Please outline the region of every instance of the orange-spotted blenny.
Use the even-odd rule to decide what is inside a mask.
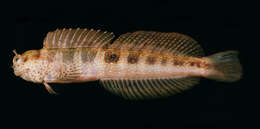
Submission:
[[[13,67],[15,75],[32,82],[44,84],[49,93],[56,94],[48,83],[64,83],[85,82],[99,80],[104,88],[113,93],[128,99],[143,99],[156,98],[170,96],[187,89],[198,83],[201,77],[227,82],[233,82],[239,80],[242,74],[242,69],[238,57],[238,51],[228,51],[222,52],[208,56],[204,56],[203,50],[197,42],[190,37],[177,33],[167,33],[148,31],[139,31],[123,34],[112,43],[114,37],[113,33],[90,29],[76,29],[59,29],[48,33],[44,41],[42,50],[30,50],[20,55],[14,50],[15,56],[13,59]]]

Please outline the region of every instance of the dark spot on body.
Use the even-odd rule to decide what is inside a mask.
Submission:
[[[200,67],[202,67],[206,69],[210,68],[211,67],[210,64],[209,64],[205,62],[201,62],[200,65]]]
[[[115,54],[111,54],[110,56],[110,60],[113,61],[117,58],[117,55]]]
[[[195,62],[190,62],[190,66],[194,66]]]
[[[151,65],[155,64],[156,60],[156,57],[152,56],[148,56],[146,60],[146,63]]]
[[[175,65],[179,65],[178,61],[177,60],[173,60],[173,64]]]
[[[163,57],[161,61],[162,66],[163,65],[166,65],[168,61],[168,58],[167,57]]]
[[[196,65],[199,69],[201,65],[200,66],[200,62],[196,62]]]
[[[105,57],[104,58],[106,63],[117,63],[119,61],[120,55],[120,54],[115,52],[109,51],[105,53]]]
[[[206,69],[210,68],[210,64],[206,63],[205,62],[204,66]]]
[[[179,60],[174,59],[173,62],[174,65],[176,66],[183,65],[183,62]]]
[[[189,62],[189,66],[195,66],[199,68],[202,67],[204,67],[204,63],[199,61],[191,61],[193,62]]]
[[[137,58],[135,57],[128,57],[128,63],[132,64],[137,63]]]
[[[131,54],[130,52],[127,59],[128,63],[133,64],[137,63],[139,59],[140,53],[136,53],[132,52]]]

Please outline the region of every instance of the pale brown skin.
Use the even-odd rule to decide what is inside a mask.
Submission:
[[[104,52],[101,52],[97,62],[99,67],[98,72],[99,73],[98,77],[99,79],[104,78],[113,78],[138,79],[143,78],[141,79],[150,78],[175,78],[189,76],[202,76],[205,70],[209,65],[206,62],[206,60],[201,58],[187,57],[174,56],[166,54],[157,54],[146,52],[141,52],[141,53],[138,59],[138,62],[133,64],[129,63],[127,59],[129,55],[130,52],[126,50],[121,50],[120,53],[120,58],[117,63],[106,63],[104,60]],[[163,59],[167,59],[165,60],[167,61],[162,63]],[[147,59],[152,57],[153,59],[149,61],[149,59]]]
[[[14,51],[16,55],[13,60],[13,66],[15,75],[32,82],[39,83],[43,83],[48,91],[51,93],[55,93],[47,83],[66,83],[83,82],[99,80],[105,85],[113,82],[104,82],[107,80],[128,80],[131,84],[133,80],[149,80],[172,79],[170,83],[173,87],[182,83],[177,82],[173,79],[178,79],[182,80],[186,77],[206,77],[213,71],[211,60],[205,57],[203,58],[198,58],[204,56],[203,51],[196,41],[189,37],[178,33],[168,33],[145,31],[139,31],[124,34],[119,37],[111,44],[112,40],[114,37],[113,33],[90,29],[67,29],[57,30],[48,33],[44,40],[42,49],[38,50],[30,50],[21,55],[18,54]],[[193,85],[199,80],[194,81],[187,79],[186,83],[180,86],[178,86],[184,88]],[[166,92],[161,95],[169,95]],[[169,82],[161,82],[165,84]],[[147,98],[150,95],[146,94]]]
[[[115,37],[113,33],[104,31],[89,29],[78,29],[58,29],[48,33],[44,40],[42,49],[26,51],[24,54],[20,55],[14,51],[15,55],[13,62],[13,66],[15,75],[32,82],[44,84],[49,93],[55,94],[55,92],[48,83],[66,83],[85,82],[99,80],[104,88],[127,99],[140,99],[164,97],[173,95],[181,91],[188,89],[199,82],[199,77],[205,77],[211,79],[228,82],[236,81],[240,79],[242,74],[242,69],[237,56],[238,51],[228,51],[218,53],[205,57],[202,49],[198,43],[190,37],[182,34],[172,32],[168,33],[149,31],[140,31],[125,33],[113,41],[111,40]]]
[[[210,61],[204,58],[173,56],[169,54],[158,54],[146,52],[142,52],[123,50],[119,50],[96,48],[82,48],[68,49],[50,49],[32,50],[28,51],[21,55],[17,55],[15,58],[19,57],[19,61],[14,61],[14,71],[17,76],[21,76],[23,79],[37,83],[63,83],[80,82],[84,82],[102,79],[135,79],[158,78],[177,78],[189,76],[206,76],[207,71],[210,67]],[[88,51],[93,51],[95,57],[91,60],[85,61],[81,55],[82,53]],[[128,53],[139,53],[139,57],[133,57],[132,60],[128,60],[129,56],[132,56]],[[115,56],[119,56],[118,60],[114,61],[110,58],[112,52]],[[72,57],[68,56],[72,54]],[[66,76],[71,74],[71,76]],[[139,61],[132,61],[137,60]]]

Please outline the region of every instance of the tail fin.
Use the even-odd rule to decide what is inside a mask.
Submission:
[[[240,79],[242,75],[242,70],[238,57],[238,52],[236,51],[225,51],[227,52],[222,52],[214,54],[208,57],[213,64],[213,69],[211,70],[210,71],[209,75],[205,76],[208,78],[220,81],[228,82],[232,82],[236,81]]]

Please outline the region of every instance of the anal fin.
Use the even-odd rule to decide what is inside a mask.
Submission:
[[[184,77],[186,78],[170,79],[141,79],[137,80],[123,79],[102,79],[101,82],[105,89],[109,91],[126,99],[135,100],[139,100],[156,98],[160,98],[174,95],[177,93],[184,91],[188,89],[199,82],[199,78],[197,77]]]

